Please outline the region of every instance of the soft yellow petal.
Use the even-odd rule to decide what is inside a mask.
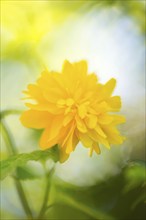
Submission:
[[[108,141],[107,138],[104,138],[97,133],[96,131],[92,130],[89,131],[89,135],[94,141],[95,142],[100,143],[104,145],[109,149],[110,149],[110,146]]]
[[[60,163],[64,163],[69,157],[70,154],[67,154],[64,149],[61,148],[60,151]]]
[[[93,153],[93,146],[91,146],[89,152],[89,156],[91,157]]]
[[[93,106],[92,109],[89,105],[88,110],[88,111],[90,114],[97,115],[97,111],[96,108],[95,110]]]
[[[87,112],[87,108],[86,105],[83,104],[79,106],[78,109],[78,113],[81,119],[82,119],[86,116]]]
[[[73,70],[73,65],[67,60],[65,60],[63,66],[62,70],[62,74],[66,77],[67,77],[72,74]]]
[[[99,91],[99,93],[97,98],[100,102],[100,100],[104,100],[110,97],[111,96],[116,85],[116,80],[113,78],[111,79],[104,85],[102,85]]]
[[[44,71],[41,75],[41,77],[37,80],[37,84],[39,88],[43,91],[44,89],[48,89],[50,85],[51,84],[49,84],[52,77],[50,73],[48,71]]]
[[[41,90],[37,85],[33,84],[29,84],[27,88],[29,90],[25,92],[32,97],[34,99],[38,100],[40,102],[44,102],[45,100],[45,98],[44,98]]]
[[[124,137],[120,135],[119,131],[115,128],[117,127],[105,126],[104,125],[103,129],[107,136],[107,138],[111,144],[122,144],[124,140]]]
[[[46,89],[51,88],[59,88],[59,90],[62,90],[60,91],[65,92],[64,83],[62,79],[62,75],[56,72],[52,72],[44,71],[41,76],[37,81],[38,86],[43,90],[44,89],[48,90]]]
[[[62,114],[64,113],[64,109],[62,108],[57,108],[57,106],[55,104],[51,103],[47,102],[49,103],[41,103],[37,104],[25,103],[26,106],[34,110],[43,111],[47,111],[47,112],[52,114],[54,115],[58,115],[62,113]]]
[[[83,120],[81,119],[80,118],[77,114],[75,117],[78,130],[83,133],[86,133],[87,132],[87,128]]]
[[[46,72],[42,74],[42,77],[41,77],[37,80],[38,86],[42,91],[43,95],[47,101],[55,103],[57,103],[55,102],[59,100],[57,99],[66,98],[67,98],[67,93],[65,89],[63,84],[61,85],[60,86],[59,81],[63,81],[61,79],[61,75],[59,74],[57,74],[57,77],[55,73],[50,73]]]
[[[113,121],[113,117],[114,116],[110,115],[104,113],[98,116],[98,122],[101,124],[109,124]]]
[[[98,115],[105,112],[108,112],[110,109],[107,103],[108,102],[103,101],[103,102],[98,103],[93,106],[93,107],[96,111],[96,115],[97,113]]]
[[[109,149],[110,149],[110,145],[107,138],[104,138],[99,135],[98,138],[99,143],[103,144],[103,145]]]
[[[94,142],[93,144],[93,148],[96,153],[99,154],[101,153],[100,149],[98,144]]]
[[[46,128],[43,132],[40,139],[40,147],[43,149],[47,149],[52,147],[57,144],[58,144],[58,136],[53,137],[55,138],[50,139],[50,128]]]
[[[109,80],[104,86],[104,90],[105,94],[107,97],[111,96],[112,93],[116,85],[116,80],[113,78]]]
[[[51,121],[50,122],[50,123],[43,133],[40,141],[40,146],[43,148],[48,148],[56,144],[58,144],[59,139],[59,135],[61,131],[63,120],[62,116],[55,116],[57,117],[53,117]]]
[[[80,100],[82,97],[84,92],[83,91],[82,87],[80,85],[79,88],[76,89],[76,92],[73,93],[73,96],[74,100],[79,101],[80,101]],[[76,85],[76,87],[77,87],[77,86]]]
[[[41,111],[30,110],[23,112],[20,118],[20,120],[24,126],[30,128],[34,128],[39,129],[44,128],[49,124],[51,120],[51,116],[48,112],[42,111]]]
[[[113,118],[112,125],[115,125],[125,123],[126,121],[125,117],[121,115],[112,115]]]
[[[67,106],[71,106],[76,103],[74,101],[72,98],[67,98],[66,101],[65,105],[66,104]]]
[[[65,99],[66,97],[66,93],[62,92],[63,91],[58,88],[49,88],[44,90],[43,91],[43,95],[47,101],[53,103],[58,103],[56,102],[60,99]]]
[[[100,126],[97,124],[95,128],[96,131],[101,137],[106,138],[106,135]]]
[[[75,132],[73,131],[66,142],[66,153],[68,153],[68,154],[72,152],[73,150],[74,152],[74,150],[77,145],[79,141],[76,135],[75,136]]]
[[[88,83],[87,84],[87,88],[90,90],[97,89],[97,83],[98,79],[96,74],[94,73],[90,73],[92,74],[87,75],[87,79]]]
[[[89,156],[91,157],[93,153],[94,150],[97,154],[101,154],[99,153],[101,152],[98,144],[94,142],[92,146],[90,147]]]
[[[88,115],[85,119],[86,124],[88,128],[93,129],[96,127],[97,123],[97,116],[95,115],[90,115],[92,114]]]
[[[87,72],[87,65],[86,61],[77,62],[72,64],[68,61],[66,60],[64,63],[62,73],[63,79],[65,83],[65,87],[68,87],[69,91],[71,95],[75,95],[74,94],[76,90],[76,93],[80,93],[80,87],[82,88],[81,90],[81,94],[82,94],[85,87],[86,87],[84,78],[85,79]]]
[[[62,127],[63,123],[63,119],[62,115],[58,115],[60,116],[55,116],[52,120],[52,121],[49,127],[50,128],[49,139],[56,138],[54,137],[58,136],[59,133]]]
[[[74,71],[77,72],[77,75],[78,73],[81,78],[86,76],[87,72],[87,62],[84,60],[82,60],[82,61],[74,63],[73,65],[74,67]]]
[[[118,96],[114,96],[110,98],[109,97],[109,101],[108,99],[107,102],[110,107],[112,111],[119,111],[121,107],[121,98]]]
[[[88,148],[91,148],[93,143],[93,140],[86,134],[80,133],[79,131],[79,138],[84,146]]]
[[[74,116],[74,114],[73,113],[69,113],[64,117],[63,122],[63,126],[69,125],[67,124],[69,123],[73,120]]]
[[[61,148],[64,148],[65,149],[67,154],[71,153],[74,149],[78,141],[78,140],[75,134],[75,124],[72,124],[72,126],[70,126],[70,128],[65,138],[64,136],[64,139],[62,139]]]

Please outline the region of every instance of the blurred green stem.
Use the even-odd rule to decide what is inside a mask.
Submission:
[[[18,179],[14,178],[15,183],[17,191],[19,195],[19,197],[21,201],[26,214],[28,218],[29,219],[33,219],[32,213],[28,205],[27,199],[26,198],[24,190],[21,183]]]
[[[5,121],[3,120],[5,119],[1,119],[1,131],[5,142],[9,153],[10,155],[14,155],[18,153],[17,149],[16,149],[14,141],[11,133]],[[32,213],[28,204],[24,191],[23,187],[21,183],[18,179],[14,179],[16,188],[22,205],[26,214],[28,218],[29,219],[33,219]]]
[[[69,196],[64,192],[59,192],[59,196],[64,203],[70,206],[75,208],[76,209],[81,211],[85,213],[92,218],[95,219],[101,220],[102,219],[110,220],[114,220],[114,218],[107,214],[96,209],[95,211],[93,208],[89,207],[86,205],[78,201],[73,199],[73,198]]]
[[[13,138],[11,134],[7,125],[4,120],[1,120],[0,125],[1,123],[1,132],[3,136],[4,140],[6,144],[9,155],[14,155],[18,153],[18,152],[15,146]]]
[[[9,109],[8,110],[4,110],[0,112],[0,117],[1,119],[6,116],[12,114],[20,114],[24,111],[21,110]]]
[[[43,202],[41,208],[37,219],[39,220],[42,219],[45,213],[45,211],[49,208],[47,207],[52,207],[52,205],[48,206],[49,195],[51,184],[52,177],[54,173],[55,168],[54,167],[47,173],[46,174],[46,178],[45,176],[46,182],[46,188],[45,190]]]

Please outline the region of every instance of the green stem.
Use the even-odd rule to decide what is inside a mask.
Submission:
[[[20,114],[24,111],[21,110],[9,109],[8,110],[4,110],[0,112],[0,119],[1,119],[6,116],[12,114]]]
[[[17,179],[16,178],[14,179],[16,188],[19,195],[19,197],[21,201],[26,214],[28,218],[29,219],[33,219],[32,213],[28,205],[28,202],[27,202],[23,187],[22,186],[21,182]]]
[[[61,201],[68,205],[77,209],[85,213],[91,217],[95,219],[99,219],[114,220],[114,218],[107,214],[96,209],[96,210],[76,200],[69,196],[64,192],[63,194],[63,192],[59,192],[59,196],[61,199]]]
[[[1,120],[0,125],[1,123],[1,131],[5,142],[7,147],[7,149],[10,155],[14,155],[18,153],[16,148],[14,142],[13,138],[7,125],[4,120]]]
[[[54,203],[49,205],[48,205],[45,210],[46,211],[47,211],[51,208],[57,204]]]
[[[43,218],[41,217],[43,217],[45,212],[48,208],[49,207],[50,207],[53,205],[47,206],[48,202],[49,195],[51,183],[52,176],[54,172],[54,168],[47,174],[46,175],[46,180],[47,180],[45,192],[43,201],[39,214],[37,219],[39,220]]]
[[[3,120],[1,120],[1,128],[2,134],[6,144],[8,151],[10,155],[14,155],[18,153],[16,148],[15,145],[12,135],[5,121]],[[14,178],[16,179],[14,179],[16,188],[22,205],[25,212],[28,218],[29,219],[33,219],[33,217],[29,206],[24,192],[23,187],[21,183],[18,179]]]

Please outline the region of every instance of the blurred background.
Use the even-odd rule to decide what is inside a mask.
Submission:
[[[98,219],[96,213],[98,209],[102,212],[121,220],[138,219],[144,219],[144,211],[145,207],[143,193],[143,189],[145,177],[145,168],[144,164],[145,158],[145,31],[145,1],[141,0],[130,1],[126,0],[66,1],[29,1],[1,0],[1,111],[8,110],[24,110],[24,104],[21,98],[23,97],[22,90],[25,90],[28,83],[33,83],[40,74],[46,67],[50,70],[61,71],[62,65],[65,59],[74,62],[84,59],[88,60],[89,68],[89,72],[93,72],[97,73],[99,80],[104,83],[113,77],[117,79],[117,86],[114,93],[121,96],[122,100],[122,108],[121,113],[125,115],[127,122],[120,127],[121,132],[126,136],[126,140],[122,146],[113,146],[110,151],[103,148],[100,156],[95,155],[91,158],[88,157],[86,149],[79,144],[76,150],[64,164],[57,163],[54,180],[51,199],[56,201],[57,205],[50,209],[46,215],[46,219]],[[5,119],[13,136],[19,152],[29,152],[39,149],[38,142],[41,132],[31,129],[27,129],[23,127],[19,120],[19,115],[10,114]],[[1,198],[1,219],[25,219],[25,215],[22,208],[13,185],[13,181],[11,177],[7,177],[1,184],[2,189]],[[42,164],[35,162],[29,162],[29,166],[39,175],[35,175],[34,181],[28,178],[22,180],[34,214],[36,214],[43,196],[45,183],[43,178],[44,170]],[[4,140],[1,137],[1,159],[6,159],[8,156]],[[103,215],[99,213],[103,220],[107,220],[109,217]],[[52,162],[48,160],[47,167],[52,166]],[[68,195],[73,199],[69,200]],[[61,194],[65,191],[65,196]],[[141,218],[137,218],[140,214]]]

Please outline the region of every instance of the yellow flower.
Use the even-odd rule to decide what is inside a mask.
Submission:
[[[26,106],[30,108],[22,114],[21,119],[20,119],[24,126],[31,128],[44,129],[40,141],[40,147],[44,150],[58,144],[61,154],[60,161],[63,161],[67,159],[72,151],[74,151],[79,141],[87,148],[89,148],[89,152],[90,156],[94,150],[98,155],[100,153],[100,149],[99,145],[101,144],[110,149],[110,144],[122,144],[124,137],[122,137],[116,127],[117,125],[125,122],[125,118],[120,115],[116,115],[112,113],[120,110],[121,106],[120,96],[111,96],[116,84],[116,80],[112,78],[104,85],[98,82],[97,76],[93,73],[91,74],[87,74],[87,65],[86,61],[82,61],[72,64],[66,60],[61,73],[55,72],[44,71],[41,76],[37,81],[36,84],[29,84],[26,93],[28,99],[32,99],[37,104],[26,103]]]

